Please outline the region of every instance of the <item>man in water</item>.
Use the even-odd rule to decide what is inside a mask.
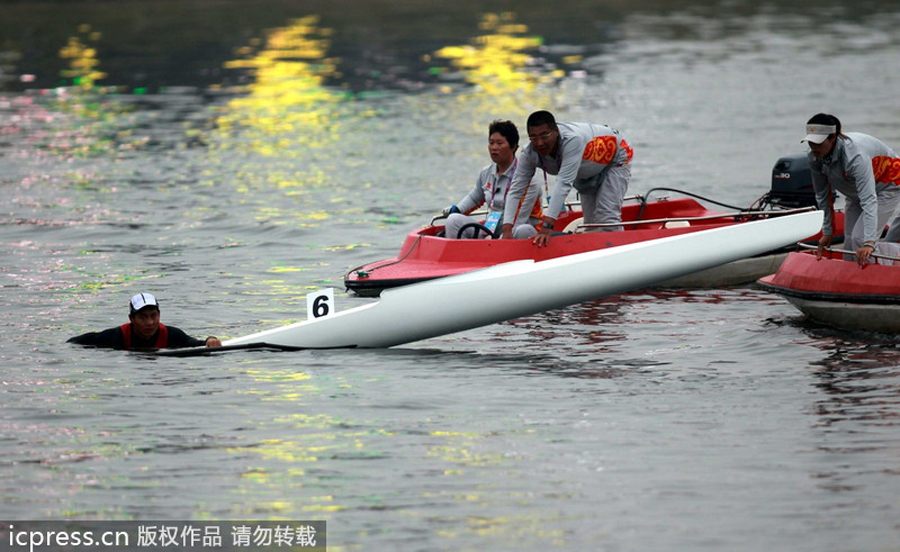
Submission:
[[[211,336],[204,340],[193,338],[177,327],[163,325],[160,321],[160,309],[155,297],[148,293],[139,293],[129,301],[129,315],[130,323],[98,332],[90,332],[70,338],[67,342],[81,345],[128,350],[194,347],[200,346],[217,347],[223,345],[218,338]]]

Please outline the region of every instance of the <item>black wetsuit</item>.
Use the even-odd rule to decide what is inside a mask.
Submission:
[[[98,332],[90,332],[70,338],[66,342],[87,346],[118,349],[148,349],[193,347],[206,345],[206,341],[194,338],[188,335],[182,330],[176,327],[160,325],[161,329],[149,339],[142,339],[128,328],[129,324],[118,327],[111,328]],[[126,332],[130,334],[126,340]]]

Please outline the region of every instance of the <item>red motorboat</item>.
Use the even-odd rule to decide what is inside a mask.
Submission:
[[[843,255],[851,252],[831,249],[819,260],[815,251],[810,249],[789,254],[776,273],[760,279],[758,283],[762,288],[783,296],[811,320],[837,328],[892,333],[900,333],[900,258],[883,255],[873,255],[877,261],[860,267],[855,260],[844,260]]]
[[[627,198],[622,213],[623,231],[591,232],[584,226],[579,204],[570,204],[566,212],[558,218],[556,226],[565,230],[552,236],[548,246],[539,248],[529,240],[471,239],[449,239],[443,235],[442,217],[436,217],[428,226],[408,234],[397,256],[356,267],[344,276],[345,287],[361,296],[377,296],[385,289],[466,272],[516,260],[542,260],[724,226],[811,209],[814,201],[806,156],[782,159],[775,166],[772,189],[747,209],[726,205],[684,191],[667,188],[654,188],[644,195]],[[696,273],[663,284],[672,287],[710,287],[751,283],[760,277],[774,272],[792,247]],[[647,198],[655,192],[665,192],[688,196],[672,199],[664,197],[650,202]],[[837,214],[835,236],[843,235],[842,214]],[[728,210],[706,208],[698,199]]]

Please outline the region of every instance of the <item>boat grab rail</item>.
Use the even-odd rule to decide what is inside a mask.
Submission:
[[[635,227],[640,224],[664,224],[670,222],[689,222],[722,219],[723,218],[734,218],[760,216],[781,216],[800,213],[815,210],[814,206],[793,209],[774,211],[770,210],[748,211],[742,210],[738,212],[722,213],[710,215],[679,217],[675,217],[606,223],[591,223],[581,224],[576,228],[595,228],[616,227],[626,225]]]
[[[575,201],[573,202],[567,202],[565,205],[566,210],[573,211],[575,207],[580,207],[581,203],[580,201]],[[445,215],[441,214],[434,217],[430,220],[429,226],[434,226],[437,221],[448,218],[449,215]],[[486,210],[477,210],[479,211],[474,211],[468,214],[468,216],[485,216],[490,212]],[[644,198],[638,194],[625,197],[624,200],[636,200],[640,201]]]
[[[869,256],[876,259],[882,259],[894,261],[900,261],[900,257],[872,252]],[[829,247],[824,249],[831,253],[847,254],[856,256],[854,251],[838,248]],[[798,249],[809,250],[817,250],[818,246],[800,242],[797,245]]]
[[[623,197],[623,201],[638,201],[641,205],[641,214],[646,204],[650,194],[656,191],[667,191],[679,193],[691,197],[734,210],[743,211],[743,209],[727,204],[715,201],[700,195],[695,194],[686,191],[673,188],[656,187],[643,194],[635,194]],[[565,203],[566,210],[572,211],[577,207],[581,207],[581,201],[574,201]],[[432,218],[429,225],[433,227],[436,221],[446,219],[447,215],[440,214]],[[480,210],[469,213],[469,216],[487,216],[488,210]],[[791,210],[790,213],[803,211],[807,209],[801,209],[799,210]],[[659,199],[662,200],[668,199],[665,196]],[[614,224],[611,226],[616,226],[619,224]],[[638,217],[642,216],[639,213]],[[767,213],[772,211],[766,211]]]
[[[640,203],[641,207],[638,217],[639,220],[651,194],[658,191],[664,191],[677,193],[726,208],[741,211],[745,210],[739,207],[713,200],[707,197],[680,189],[664,187],[655,187],[642,194],[635,194],[623,197],[623,201],[636,201]],[[565,203],[565,208],[569,211],[581,206],[581,201],[575,201]],[[430,226],[434,226],[435,222],[446,219],[448,215],[441,214],[432,218],[430,222]],[[489,213],[485,210],[480,210],[469,213],[469,216],[483,216]],[[667,197],[661,197],[660,200],[665,200]],[[617,227],[617,224],[612,225]]]
[[[655,187],[642,194],[635,194],[624,197],[622,201],[638,201],[641,206],[636,221],[628,221],[628,224],[635,224],[660,223],[681,221],[704,220],[702,217],[690,219],[686,218],[654,219],[640,220],[651,194],[660,191],[672,192],[680,194],[736,211],[738,213],[727,213],[709,218],[713,218],[736,216],[754,216],[762,214],[770,215],[775,214],[792,214],[814,210],[813,206],[775,211],[769,209],[759,210],[747,209],[714,200],[707,197],[684,190],[666,187]],[[596,228],[620,226],[624,223],[596,223],[589,225],[580,225],[576,228]],[[580,201],[565,203],[566,210],[572,211],[576,207],[581,205]],[[432,218],[429,226],[434,226],[437,221],[446,219],[447,215],[440,214]],[[469,216],[484,216],[488,215],[488,210],[480,210],[469,213]],[[667,199],[662,196],[661,200]]]

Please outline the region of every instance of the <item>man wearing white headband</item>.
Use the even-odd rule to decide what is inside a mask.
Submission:
[[[811,118],[806,125],[806,136],[802,141],[809,145],[810,169],[818,207],[824,211],[823,235],[819,242],[819,255],[833,242],[834,191],[845,195],[845,217],[844,248],[855,251],[857,260],[862,266],[875,250],[885,225],[891,223],[885,242],[900,242],[900,159],[890,147],[874,137],[860,133],[842,133],[840,121],[832,115],[820,113]],[[897,216],[891,217],[897,211]]]
[[[158,301],[151,293],[140,293],[133,296],[129,302],[129,323],[99,332],[89,332],[69,339],[68,342],[87,346],[129,350],[141,350],[205,346],[210,347],[221,347],[221,341],[212,335],[204,340],[193,338],[177,327],[163,325],[160,321],[160,311]]]

